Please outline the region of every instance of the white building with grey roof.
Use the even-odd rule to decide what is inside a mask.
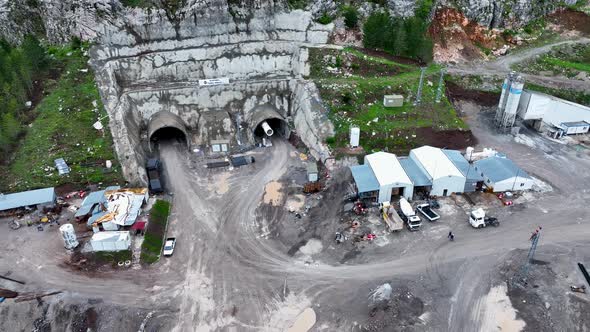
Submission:
[[[422,147],[411,150],[409,156],[416,164],[430,179],[432,183],[430,194],[436,196],[447,196],[453,193],[461,193],[465,190],[466,178],[462,173],[440,148],[428,146],[422,146]]]
[[[534,184],[534,180],[523,170],[521,169],[509,159],[500,155],[496,155],[491,157],[476,161],[475,164],[475,170],[482,178],[483,176],[485,186],[495,192],[527,190],[531,189]]]

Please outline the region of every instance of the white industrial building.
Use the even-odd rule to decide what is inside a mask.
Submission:
[[[413,195],[413,186],[412,182],[402,167],[395,154],[383,152],[378,152],[365,156],[364,165],[354,166],[350,168],[357,187],[357,191],[361,197],[368,197],[375,196],[378,202],[392,201],[392,197],[401,196],[411,200]]]
[[[355,183],[357,192],[360,198],[374,200],[381,202],[394,200],[402,196],[409,200],[413,199],[416,194],[419,199],[425,195],[442,196],[448,196],[454,193],[463,193],[476,191],[485,187],[495,192],[529,190],[534,185],[534,181],[525,171],[521,169],[505,156],[487,148],[482,152],[474,152],[472,148],[468,149],[470,155],[466,158],[460,151],[442,149],[429,146],[424,146],[410,151],[409,157],[397,158],[394,154],[383,152],[374,153],[366,156],[364,165],[350,166]]]
[[[475,162],[475,171],[483,178],[485,186],[494,192],[517,191],[531,189],[534,184],[534,180],[523,170],[521,169],[509,159],[503,156],[496,155]]]
[[[572,131],[573,134],[587,132],[588,128],[587,123],[590,123],[590,107],[585,106],[542,93],[533,91],[524,90],[520,99],[518,110],[518,116],[532,125],[537,130],[541,131],[545,129],[554,127],[566,130],[569,123],[578,123],[585,122],[586,126],[578,126],[583,128],[585,127],[585,131]]]
[[[506,78],[502,86],[502,90],[495,118],[496,123],[500,128],[509,129],[513,127],[517,117],[521,119],[534,128],[539,131],[549,130],[553,137],[559,137],[563,135],[587,133],[590,128],[590,107],[589,107],[542,93],[523,89],[524,85],[524,80],[512,71]]]
[[[432,182],[431,195],[440,196],[447,196],[453,193],[461,193],[465,190],[466,178],[462,173],[447,156],[441,149],[429,146],[424,146],[410,151],[409,157],[428,175]]]
[[[398,160],[395,154],[383,152],[378,152],[365,156],[365,164],[369,165],[379,184],[379,191],[378,202],[391,201],[392,196],[403,196],[411,200],[413,193],[413,184],[405,172]]]

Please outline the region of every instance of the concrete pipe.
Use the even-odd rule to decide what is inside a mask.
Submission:
[[[263,121],[261,125],[263,129],[267,136],[271,137],[274,133],[273,129],[270,127],[266,121]]]

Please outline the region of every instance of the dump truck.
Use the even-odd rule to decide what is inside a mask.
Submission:
[[[403,197],[400,200],[400,208],[402,213],[401,215],[406,223],[407,227],[410,231],[416,231],[420,228],[421,224],[421,220],[415,213],[410,203]]]
[[[388,229],[392,232],[400,231],[403,227],[403,221],[400,217],[397,212],[392,205],[388,202],[383,202],[380,207],[380,209],[384,221],[388,227]]]

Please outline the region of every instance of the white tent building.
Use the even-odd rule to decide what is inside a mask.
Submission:
[[[453,193],[461,193],[465,190],[466,178],[462,173],[441,149],[429,146],[422,146],[422,147],[411,150],[409,157],[429,176],[432,181],[431,195],[440,196],[447,196]]]
[[[90,241],[91,246],[93,251],[116,251],[127,250],[130,248],[131,242],[130,233],[127,231],[105,231],[103,232],[94,233]]]
[[[400,163],[395,154],[383,152],[378,152],[365,156],[365,164],[369,166],[378,182],[379,188],[378,202],[391,201],[392,196],[400,195],[411,201],[413,194],[413,184]]]

